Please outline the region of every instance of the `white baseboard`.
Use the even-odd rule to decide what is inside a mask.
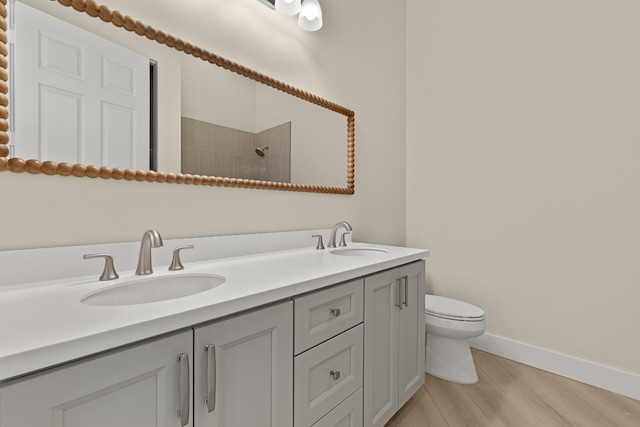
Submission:
[[[470,340],[470,345],[477,349],[556,374],[619,394],[640,400],[640,375],[622,371],[537,347],[486,333],[481,336]]]

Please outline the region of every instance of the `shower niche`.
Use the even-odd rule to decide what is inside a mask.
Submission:
[[[182,116],[181,121],[181,173],[208,176],[226,176],[252,180],[282,182],[291,183],[291,121],[257,132],[247,131],[202,121]]]

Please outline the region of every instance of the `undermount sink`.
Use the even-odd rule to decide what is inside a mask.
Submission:
[[[361,256],[380,255],[385,253],[389,253],[387,250],[379,248],[368,247],[354,248],[350,248],[346,247],[348,248],[343,248],[331,250],[330,253],[335,255],[348,256]]]
[[[82,297],[80,301],[84,304],[99,306],[114,306],[142,304],[170,300],[204,292],[220,285],[225,281],[225,277],[205,274],[182,274],[182,275],[142,278],[136,278],[105,289],[93,292]]]

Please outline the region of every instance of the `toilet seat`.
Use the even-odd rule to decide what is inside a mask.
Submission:
[[[444,297],[432,295],[425,295],[425,314],[436,317],[451,320],[472,322],[473,321],[480,321],[484,320],[484,311],[478,307],[462,301]]]

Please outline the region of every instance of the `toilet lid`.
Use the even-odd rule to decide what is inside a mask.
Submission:
[[[484,319],[484,311],[478,307],[465,302],[449,298],[431,295],[425,295],[425,313],[438,317],[455,320],[478,321]]]

